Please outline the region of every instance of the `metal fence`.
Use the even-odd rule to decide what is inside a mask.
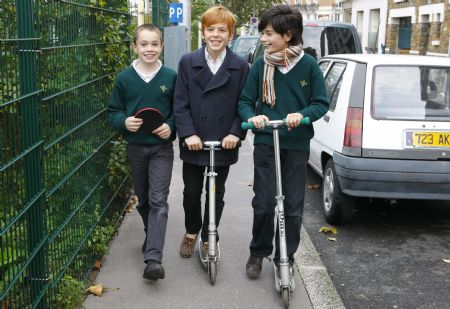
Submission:
[[[130,188],[129,179],[122,173],[117,151],[123,150],[115,141],[117,137],[108,126],[105,108],[117,72],[130,63],[129,29],[131,20],[125,0],[0,0],[0,300],[1,308],[36,308],[55,307],[59,281],[67,274],[80,279],[85,279],[100,252],[93,247],[96,228],[107,220],[118,220],[123,210],[125,198]]]

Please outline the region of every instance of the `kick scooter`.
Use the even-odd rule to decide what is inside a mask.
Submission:
[[[276,182],[277,188],[277,194],[275,198],[277,203],[276,210],[276,215],[278,223],[280,258],[279,265],[279,275],[275,264],[274,266],[275,280],[275,287],[278,292],[280,292],[282,297],[285,308],[289,308],[291,293],[295,288],[295,284],[294,277],[290,278],[290,267],[287,252],[284,209],[284,197],[282,191],[281,166],[280,159],[279,136],[279,129],[285,125],[285,120],[274,120],[272,121],[266,122],[265,127],[270,127],[273,132],[275,163]],[[255,129],[254,123],[243,122],[242,125],[242,129]],[[301,125],[309,125],[311,120],[307,117],[301,119]]]
[[[209,150],[210,163],[209,167],[205,175],[208,177],[208,191],[209,199],[208,203],[209,213],[208,238],[208,255],[204,256],[202,248],[203,248],[203,243],[200,236],[198,246],[200,259],[203,265],[208,271],[211,285],[214,285],[216,279],[218,263],[220,259],[220,251],[218,250],[216,218],[216,198],[215,194],[216,190],[215,178],[217,174],[214,169],[215,165],[215,151],[221,149],[221,141],[207,141],[203,143],[203,150]]]

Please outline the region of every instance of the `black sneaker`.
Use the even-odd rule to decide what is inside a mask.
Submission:
[[[150,280],[155,281],[159,279],[164,279],[165,277],[165,271],[163,267],[160,262],[149,260],[151,261],[148,261],[146,266],[144,270],[143,278]]]
[[[259,275],[261,272],[262,268],[262,264],[264,257],[261,257],[250,255],[246,265],[246,273],[248,278],[252,279],[256,279]]]

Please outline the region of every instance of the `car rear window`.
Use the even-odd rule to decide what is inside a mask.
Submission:
[[[235,53],[236,52],[244,53],[247,52],[256,45],[257,41],[258,41],[258,37],[253,37],[255,38],[242,38],[237,40],[236,44],[237,44],[234,49]]]
[[[320,44],[321,32],[323,31],[324,27],[318,26],[304,26],[302,38],[304,43],[303,46],[304,48],[309,47],[314,49],[320,57],[320,53],[321,49]],[[327,49],[327,47],[325,44],[325,48]],[[327,54],[327,52],[324,53]]]
[[[371,110],[373,118],[378,119],[423,120],[427,120],[450,121],[450,68],[423,66],[379,66],[374,69],[372,100],[372,105]]]

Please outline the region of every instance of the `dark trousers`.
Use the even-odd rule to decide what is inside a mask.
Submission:
[[[183,200],[183,204],[185,215],[185,224],[186,232],[190,234],[197,234],[201,229],[201,241],[208,242],[209,209],[208,205],[209,197],[208,187],[209,183],[208,179],[204,181],[205,166],[199,166],[184,162],[183,165],[183,179],[184,183]],[[218,228],[224,205],[225,184],[229,171],[229,166],[221,166],[219,167],[215,167],[215,172],[217,173],[216,180],[216,214],[215,219]],[[203,223],[202,224],[201,207],[201,197],[204,187],[206,191],[206,199]]]
[[[168,202],[167,202],[172,173],[174,154],[172,143],[151,145],[129,144],[127,147],[127,154],[131,163],[132,175],[134,183],[134,189],[139,201],[137,209],[143,221],[146,235],[146,249],[144,255],[144,262],[152,260],[161,262],[165,238],[168,216]]]
[[[275,166],[274,147],[262,144],[256,144],[254,150],[254,185],[253,189],[255,194],[252,203],[254,214],[252,236],[250,247],[251,254],[257,256],[269,256],[273,253],[274,222],[275,208],[277,204],[275,199],[276,193],[276,183]],[[282,182],[282,188],[284,197],[284,205],[286,236],[287,252],[290,261],[293,262],[293,256],[299,246],[305,191],[305,183],[307,163],[309,152],[305,151],[285,150],[281,149],[280,151]],[[278,227],[276,233],[276,248],[274,260],[275,262],[279,261],[279,244]]]

